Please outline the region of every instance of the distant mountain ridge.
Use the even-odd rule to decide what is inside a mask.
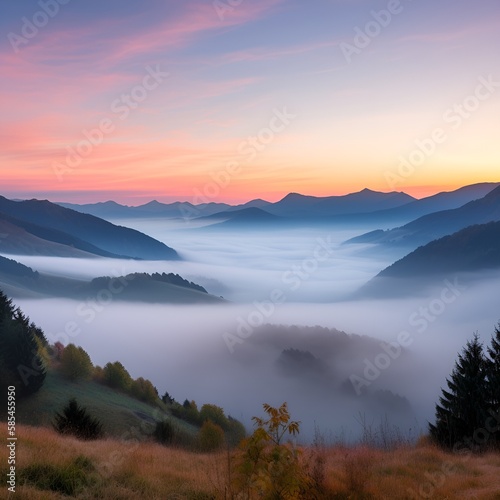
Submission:
[[[207,221],[215,223],[204,227],[204,229],[220,229],[243,228],[247,228],[256,226],[262,228],[269,226],[274,226],[285,220],[285,218],[273,215],[263,209],[255,207],[250,207],[237,210],[220,212],[210,216],[198,218],[197,221]]]
[[[151,260],[179,260],[179,256],[175,250],[160,242],[136,230],[116,225],[92,215],[81,213],[58,205],[45,200],[12,201],[0,196],[0,219],[6,224],[11,224],[40,239],[49,241],[54,249],[54,243],[71,247],[102,256],[107,256],[133,258]],[[3,246],[8,245],[7,238],[2,238],[0,242],[0,252]],[[35,242],[30,238],[32,244],[40,246],[40,241]],[[21,233],[17,228],[16,233],[19,240]]]
[[[319,197],[307,196],[295,193],[290,193],[278,202],[266,207],[266,211],[274,215],[291,217],[318,216],[330,216],[352,214],[358,214],[383,210],[398,207],[416,200],[405,193],[398,192],[384,193],[374,191],[367,189],[363,189],[362,191],[340,196]]]
[[[162,218],[195,220],[251,208],[258,208],[272,215],[282,217],[281,223],[294,220],[312,223],[338,222],[342,223],[373,222],[402,224],[433,212],[457,208],[471,201],[481,198],[500,185],[500,183],[478,183],[447,192],[443,192],[418,200],[403,192],[384,193],[366,189],[357,192],[339,196],[316,197],[295,193],[290,193],[277,202],[270,202],[260,199],[255,199],[243,204],[235,205],[214,202],[195,204],[188,202],[162,203],[155,200],[137,207],[122,205],[112,201],[81,205],[66,203],[59,203],[60,205],[80,212],[87,213],[106,219],[147,218]]]
[[[500,220],[500,185],[480,199],[472,201],[456,209],[435,212],[417,219],[403,226],[386,231],[378,230],[350,239],[345,243],[367,243],[384,245],[401,246],[409,248],[414,248],[426,244],[435,239],[448,235],[475,224],[482,224]]]
[[[404,294],[417,292],[420,288],[434,284],[443,278],[489,270],[500,270],[500,221],[470,226],[457,232],[433,241],[415,250],[386,268],[365,285],[356,295],[377,297],[398,296]]]

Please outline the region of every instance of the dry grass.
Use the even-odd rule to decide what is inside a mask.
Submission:
[[[19,426],[17,430],[18,437],[17,462],[18,485],[16,497],[20,499],[50,499],[69,498],[61,492],[67,485],[74,490],[70,497],[85,499],[214,499],[223,498],[228,474],[228,457],[226,453],[202,454],[164,447],[153,443],[128,443],[109,439],[92,442],[85,442],[59,435],[50,429]],[[322,492],[318,499],[412,499],[416,498],[455,499],[467,498],[500,500],[500,453],[475,456],[449,454],[425,443],[412,447],[404,447],[391,451],[381,451],[363,447],[351,449],[339,447],[306,450],[303,456],[305,461],[313,461],[323,469],[314,473],[322,482]],[[56,479],[48,486],[40,481],[40,471],[55,471]],[[2,477],[6,471],[5,461],[0,466]],[[0,498],[7,493],[5,485],[0,493]],[[321,460],[315,460],[317,453],[321,453]]]

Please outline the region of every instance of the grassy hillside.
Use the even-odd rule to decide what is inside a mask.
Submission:
[[[17,497],[25,499],[42,500],[71,498],[128,499],[185,499],[198,500],[231,498],[228,487],[228,463],[232,464],[235,458],[224,452],[213,454],[198,454],[149,443],[131,443],[110,439],[87,442],[61,436],[51,430],[20,425],[17,430],[18,437],[17,460]],[[316,499],[367,499],[378,500],[392,498],[401,500],[419,498],[448,499],[462,499],[469,498],[495,500],[500,499],[500,454],[486,454],[474,456],[448,454],[424,443],[414,447],[397,449],[389,452],[362,448],[348,449],[340,447],[302,449],[302,461],[311,466],[316,465],[316,476],[322,479],[326,492]],[[0,465],[0,473],[5,477],[7,465],[3,461]]]
[[[153,429],[155,421],[168,416],[177,427],[194,436],[197,431],[195,427],[170,415],[168,407],[159,401],[156,407],[147,404],[99,383],[91,381],[85,381],[71,382],[55,370],[49,370],[43,387],[36,393],[28,398],[17,400],[16,418],[18,422],[35,426],[51,426],[54,419],[55,412],[60,412],[72,397],[76,398],[79,404],[87,408],[89,413],[101,420],[106,435],[113,436],[119,438],[123,436],[132,434],[135,439],[148,439],[148,435]],[[2,407],[0,414],[4,420],[6,410]]]

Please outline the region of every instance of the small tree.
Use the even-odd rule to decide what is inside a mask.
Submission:
[[[221,427],[222,429],[227,430],[229,429],[229,422],[222,408],[218,406],[211,404],[204,404],[201,408],[199,413],[200,421],[204,422],[209,420]]]
[[[61,370],[64,375],[72,381],[80,380],[89,380],[93,372],[93,365],[88,354],[84,349],[73,344],[70,344],[64,348],[61,357]]]
[[[253,493],[267,499],[292,499],[307,498],[310,491],[310,479],[299,463],[299,450],[291,443],[283,443],[285,436],[296,436],[299,432],[299,421],[291,421],[286,402],[276,409],[267,404],[262,405],[267,415],[266,418],[253,417],[252,419],[257,427],[253,434],[242,442],[240,459],[236,472],[233,476],[233,485],[237,491],[246,494],[249,498]]]
[[[132,384],[132,379],[129,373],[121,363],[117,361],[118,362],[110,363],[110,362],[106,364],[103,370],[104,382],[111,387],[127,392],[131,388]]]
[[[159,398],[157,390],[151,382],[141,377],[133,381],[130,391],[131,395],[137,399],[144,402],[151,404],[155,404]]]
[[[67,406],[63,409],[62,414],[56,412],[54,427],[60,434],[71,434],[81,439],[88,440],[97,439],[103,436],[103,431],[101,423],[96,419],[90,416],[85,408],[79,406],[76,399],[72,398],[69,402]]]
[[[224,444],[225,438],[223,429],[218,425],[207,419],[203,424],[198,434],[198,442],[200,450],[204,452],[210,452],[215,451],[221,448]]]
[[[483,348],[476,333],[472,340],[467,342],[466,346],[460,354],[450,377],[447,381],[448,390],[442,389],[442,395],[439,400],[440,404],[436,405],[436,424],[429,424],[430,433],[435,442],[444,447],[452,448],[457,444],[471,438],[477,429],[483,428],[488,417],[487,411],[488,397],[486,360],[483,354]]]

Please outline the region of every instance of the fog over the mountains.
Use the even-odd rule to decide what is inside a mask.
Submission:
[[[262,402],[278,405],[287,400],[293,417],[302,421],[304,439],[312,439],[315,423],[326,435],[354,438],[360,433],[360,414],[376,427],[385,416],[405,433],[425,430],[427,420],[433,419],[434,405],[459,351],[476,330],[487,343],[500,316],[497,276],[487,273],[466,288],[455,275],[436,282],[432,291],[403,299],[352,301],[342,300],[395,260],[392,254],[371,259],[359,247],[339,246],[344,240],[373,228],[350,230],[329,228],[305,230],[216,232],[185,227],[180,223],[176,229],[170,221],[118,221],[168,243],[186,260],[175,262],[159,262],[103,259],[70,259],[18,256],[8,256],[41,272],[76,277],[114,276],[135,272],[174,272],[207,288],[210,293],[224,296],[230,304],[176,306],[119,302],[119,293],[78,301],[58,299],[14,299],[30,318],[43,328],[50,341],[73,342],[84,347],[98,366],[119,359],[134,377],[150,378],[162,395],[166,389],[176,400],[193,399],[200,405],[206,402],[216,403],[249,426],[251,416],[260,415]],[[296,325],[300,328],[281,328],[261,326],[266,325]],[[344,337],[339,331],[363,337]]]

